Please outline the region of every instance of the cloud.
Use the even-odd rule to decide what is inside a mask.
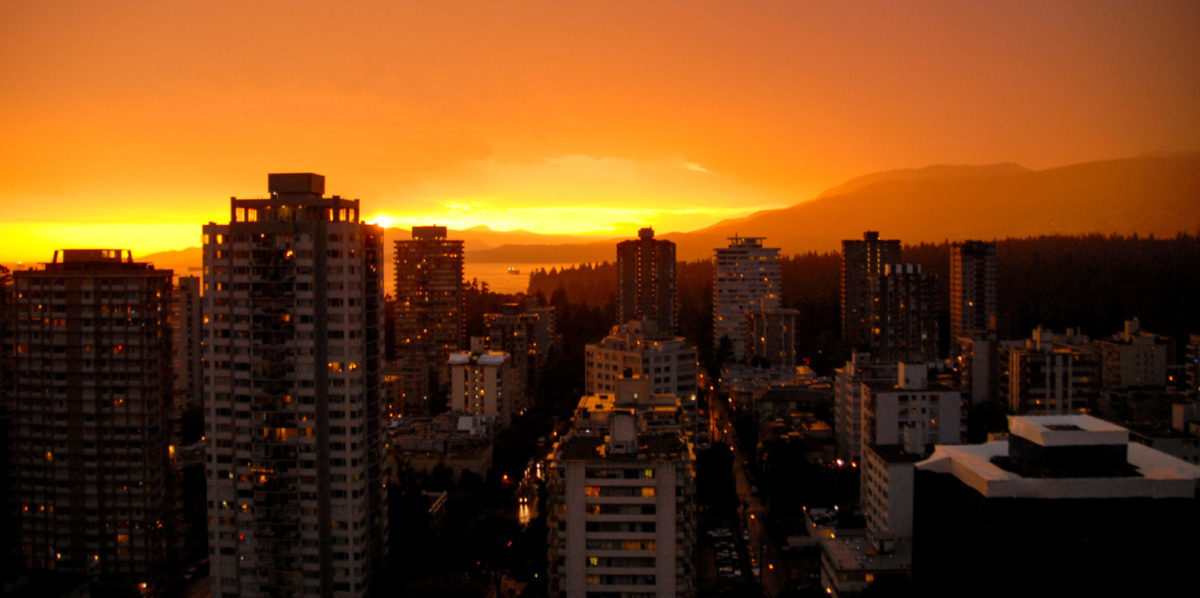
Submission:
[[[696,163],[682,158],[648,160],[580,155],[561,155],[540,160],[508,161],[492,158],[468,161],[451,171],[433,174],[425,180],[371,201],[374,210],[407,215],[409,220],[424,221],[432,219],[458,228],[484,224],[500,229],[521,228],[534,231],[567,233],[605,231],[625,233],[645,225],[668,231],[694,230],[720,219],[792,204],[798,199],[754,187],[740,180],[713,172]],[[696,171],[708,175],[702,178],[695,177]]]

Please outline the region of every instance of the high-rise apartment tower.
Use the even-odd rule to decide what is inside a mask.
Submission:
[[[177,412],[190,407],[201,405],[202,401],[202,312],[200,278],[195,276],[180,276],[174,289],[172,322],[176,397],[175,408]]]
[[[81,249],[56,252],[54,260],[38,269],[14,271],[15,301],[13,308],[14,383],[3,395],[11,425],[9,440],[11,497],[19,550],[25,566],[95,576],[98,592],[116,595],[160,592],[172,573],[172,528],[174,521],[174,484],[169,457],[171,432],[169,413],[173,392],[170,316],[173,272],[133,261],[127,250]]]
[[[996,329],[997,306],[996,271],[996,244],[982,241],[967,241],[951,245],[950,279],[951,347],[957,347],[957,339],[985,333]]]
[[[736,236],[729,239],[729,247],[714,249],[713,322],[713,341],[718,344],[723,337],[730,339],[734,359],[740,361],[745,357],[750,340],[747,319],[747,312],[763,313],[780,307],[781,297],[782,269],[778,248],[762,247],[763,237],[742,237]]]
[[[928,362],[937,359],[938,328],[937,324],[938,298],[938,281],[936,276],[924,272],[919,264],[890,264],[885,266],[883,273],[875,278],[871,302],[871,333],[870,347],[873,355],[884,361]]]
[[[215,598],[262,596],[366,596],[386,552],[386,505],[383,486],[381,367],[383,353],[382,229],[359,222],[359,201],[324,196],[324,176],[306,173],[268,175],[268,199],[231,199],[229,223],[204,225],[204,341],[211,595]]]
[[[412,363],[423,363],[431,369],[432,381],[444,388],[448,379],[446,365],[449,354],[465,346],[465,318],[463,276],[464,241],[447,239],[447,228],[440,226],[419,226],[412,228],[412,239],[395,241],[396,356]],[[422,389],[410,389],[410,394]]]
[[[676,248],[673,242],[654,238],[653,228],[639,229],[639,239],[619,242],[617,246],[617,261],[618,279],[617,298],[618,324],[638,319],[653,320],[661,332],[674,332],[676,321]]]
[[[866,231],[863,240],[843,240],[841,276],[841,305],[843,338],[852,345],[864,346],[871,342],[873,294],[878,277],[884,273],[884,266],[901,262],[901,246],[899,240],[881,240],[877,231]]]

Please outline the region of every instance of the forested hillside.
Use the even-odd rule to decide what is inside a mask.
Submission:
[[[1145,329],[1184,341],[1189,333],[1200,332],[1200,237],[1184,234],[1168,239],[1092,235],[1079,237],[1060,236],[997,240],[999,327],[1002,338],[1025,338],[1037,324],[1056,330],[1074,326],[1095,337],[1117,333],[1125,319],[1139,317]],[[836,253],[806,253],[783,258],[783,293],[786,306],[799,310],[797,342],[799,353],[820,371],[839,363],[851,350],[840,342],[840,255]],[[598,313],[611,313],[616,289],[616,265],[608,263],[532,273],[529,292],[551,298],[558,290],[567,301],[602,308]],[[681,262],[676,270],[679,296],[679,332],[695,343],[705,357],[711,357],[712,266],[710,261]],[[940,279],[942,350],[948,346],[949,242],[904,246],[904,261],[921,264],[926,271],[936,274]]]

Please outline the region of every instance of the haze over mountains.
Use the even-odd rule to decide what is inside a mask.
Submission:
[[[725,238],[737,234],[768,237],[768,245],[781,247],[784,253],[839,250],[841,240],[859,238],[864,230],[879,230],[886,238],[898,238],[907,243],[970,239],[1016,238],[1056,234],[1112,233],[1167,236],[1200,230],[1200,153],[1087,163],[1034,172],[1011,164],[980,166],[937,166],[913,170],[899,170],[860,177],[828,191],[812,201],[723,222],[673,239],[678,243],[681,259],[696,259],[710,254]]]
[[[941,166],[881,172],[854,178],[812,199],[786,208],[759,212],[743,218],[726,220],[697,231],[662,235],[677,243],[677,258],[688,261],[711,258],[713,248],[727,245],[726,238],[737,235],[767,237],[767,246],[780,247],[784,254],[837,251],[843,239],[860,238],[864,230],[878,230],[887,238],[898,238],[908,243],[1053,235],[1105,234],[1173,236],[1179,232],[1200,233],[1200,153],[1185,153],[1087,163],[1036,171],[1013,164],[973,166]],[[615,260],[615,238],[583,242],[571,235],[545,235],[523,231],[494,231],[482,226],[450,233],[466,242],[466,259],[470,262],[513,263],[595,262]],[[201,263],[198,247],[138,257],[182,272]],[[410,238],[409,229],[393,228],[387,232],[388,248],[393,240]]]

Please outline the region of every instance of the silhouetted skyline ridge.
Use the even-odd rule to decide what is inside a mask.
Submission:
[[[877,230],[907,243],[938,242],[945,240],[1015,238],[1060,234],[1075,235],[1092,233],[1172,236],[1178,232],[1200,233],[1200,152],[1185,152],[1078,164],[1037,171],[1009,163],[976,166],[962,165],[890,170],[856,177],[811,199],[782,209],[759,212],[743,218],[722,221],[704,229],[658,235],[677,244],[679,261],[707,259],[734,234],[766,237],[766,245],[781,248],[784,255],[838,250],[841,240],[858,238],[865,229]],[[625,236],[582,241],[580,236],[493,230],[483,225],[464,230],[450,230],[450,237],[465,240],[467,262],[492,263],[583,263],[615,260],[613,243]],[[199,248],[188,248],[139,257],[184,273],[189,266],[199,266]],[[398,225],[386,231],[388,242],[409,237],[409,227]]]

